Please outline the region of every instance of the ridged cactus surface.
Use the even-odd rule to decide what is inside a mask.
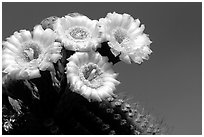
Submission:
[[[67,86],[65,90],[61,95],[55,102],[55,100],[43,99],[43,101],[38,100],[33,94],[26,104],[26,96],[21,101],[18,97],[14,95],[13,98],[5,94],[4,93],[3,100],[3,133],[6,134],[95,134],[99,135],[104,134],[116,134],[121,135],[138,134],[136,135],[145,134],[166,134],[167,127],[162,127],[163,125],[155,120],[150,114],[145,114],[142,110],[139,105],[134,105],[130,104],[125,100],[116,96],[108,98],[101,102],[90,102],[80,95],[71,91]],[[29,85],[22,84],[18,91],[23,92],[31,92],[27,86]],[[11,90],[15,90],[22,81],[18,81]],[[51,90],[45,90],[48,94]],[[43,90],[43,94],[47,94]]]

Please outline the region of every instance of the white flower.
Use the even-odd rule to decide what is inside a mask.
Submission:
[[[99,37],[99,32],[97,24],[99,22],[96,20],[91,20],[87,17],[83,15],[73,16],[71,16],[67,15],[67,16],[60,18],[58,18],[58,19],[54,25],[54,29],[57,33],[59,37],[59,41],[60,39],[64,45],[65,48],[69,50],[78,51],[87,51],[94,50],[99,46],[99,42],[102,40]]]
[[[43,71],[47,70],[51,70],[50,71],[54,69],[53,64],[53,62],[56,62],[61,57],[60,53],[62,48],[59,42],[54,42],[56,38],[56,34],[50,29],[45,29],[47,30],[42,29],[41,25],[38,25],[34,27],[33,33],[30,33],[30,31],[24,30],[20,30],[20,32],[16,32],[5,41],[3,42],[2,61],[2,68],[3,72],[10,76],[11,78],[16,79],[29,79],[36,78],[41,76],[39,70]]]
[[[114,73],[111,67],[112,66],[111,64],[107,62],[107,58],[102,57],[99,53],[92,52],[86,53],[81,52],[77,52],[68,59],[69,63],[67,63],[66,71],[67,75],[67,79],[71,86],[73,90],[74,91],[82,95],[89,100],[91,100],[91,99],[100,101],[104,99],[113,95],[113,91],[115,90],[115,86],[119,84],[120,82],[115,79],[118,74]]]
[[[149,36],[143,33],[143,32],[145,28],[143,24],[139,27],[140,23],[139,19],[134,20],[130,15],[126,14],[120,14],[113,12],[115,13],[108,13],[106,17],[107,18],[103,18],[99,19],[100,31],[102,34],[103,39],[107,40],[112,52],[115,56],[119,55],[120,59],[126,62],[127,63],[131,63],[131,59],[135,62],[140,64],[143,60],[144,59],[148,60],[148,55],[152,52],[149,46],[152,43],[148,37]]]

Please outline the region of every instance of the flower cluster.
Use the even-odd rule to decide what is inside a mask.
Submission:
[[[104,57],[96,50],[103,47],[102,43],[106,42],[110,48],[111,53],[116,57],[119,57],[120,60],[130,64],[133,62],[140,64],[144,59],[148,60],[148,55],[152,52],[150,48],[151,42],[147,34],[143,33],[145,26],[141,25],[139,19],[135,19],[127,14],[120,14],[113,12],[115,13],[108,13],[106,17],[98,20],[90,20],[87,16],[79,14],[69,14],[56,20],[53,25],[53,29],[45,28],[45,29],[40,25],[35,26],[32,32],[25,30],[21,30],[15,33],[3,42],[3,49],[2,56],[3,60],[2,69],[3,73],[13,79],[19,80],[30,79],[41,77],[40,71],[55,71],[54,65],[62,56],[61,51],[63,47],[65,50],[74,51],[75,53],[67,59],[67,63],[65,67],[65,71],[68,83],[73,92],[77,92],[89,100],[95,100],[100,101],[106,98],[114,95],[115,86],[119,84],[120,82],[116,80],[118,74],[113,72],[112,65],[108,59],[109,57]]]

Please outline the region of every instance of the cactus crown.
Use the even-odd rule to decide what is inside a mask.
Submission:
[[[7,59],[13,59],[10,53],[16,51],[15,40],[22,40],[27,38],[32,34],[27,31],[20,31],[20,33],[14,33],[15,38],[11,37],[5,45],[6,49],[3,51],[5,67],[3,71],[8,73],[4,76],[3,85],[3,105],[2,109],[3,115],[3,134],[99,134],[97,135],[107,134],[111,135],[118,134],[127,135],[168,134],[168,127],[145,112],[141,105],[132,103],[118,95],[114,94],[115,86],[120,83],[116,79],[117,74],[109,67],[120,61],[128,63],[135,62],[140,64],[151,52],[149,45],[151,42],[146,34],[143,34],[144,26],[139,27],[139,20],[134,20],[129,14],[117,14],[116,12],[107,14],[107,17],[99,20],[91,20],[87,17],[78,13],[71,13],[62,18],[54,16],[44,19],[34,32],[34,36],[44,39],[46,44],[55,34],[58,35],[53,41],[53,47],[49,47],[45,54],[45,58],[41,59],[43,63],[31,74],[38,74],[38,77],[33,77],[29,79],[17,79],[24,71],[12,69],[12,65],[8,65]],[[73,41],[63,36],[63,28],[74,28],[70,34],[75,40]],[[94,82],[95,79],[100,80],[100,85],[93,88],[87,86],[83,82],[85,81]],[[83,68],[82,74],[85,80],[80,82],[80,77],[77,77],[78,71]],[[126,35],[131,36],[127,47],[124,38]],[[88,37],[82,41],[77,39],[83,38],[87,34],[86,29],[91,32]],[[112,37],[112,31],[115,27],[120,28]],[[131,40],[132,36],[138,36],[136,40]],[[124,29],[125,35],[118,31]],[[121,51],[121,47],[125,48],[126,52]],[[82,31],[78,28],[87,28]],[[101,79],[99,79],[98,73],[100,73]],[[126,34],[126,32],[133,32],[130,34]],[[84,65],[89,63],[90,60],[91,65]],[[118,42],[115,46],[115,39]],[[117,23],[116,20],[123,25]],[[83,65],[88,67],[81,67]],[[136,45],[133,49],[134,44]]]

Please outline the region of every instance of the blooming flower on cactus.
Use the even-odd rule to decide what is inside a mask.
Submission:
[[[100,27],[100,31],[102,34],[103,39],[109,41],[108,44],[111,48],[111,52],[116,56],[120,55],[119,56],[121,60],[126,62],[127,63],[131,63],[131,61],[134,61],[135,63],[139,63],[143,62],[143,59],[148,59],[148,55],[152,52],[149,46],[151,42],[147,35],[143,33],[143,32],[145,28],[143,24],[139,27],[140,23],[139,19],[134,20],[130,15],[126,14],[120,14],[113,12],[115,13],[108,13],[106,17],[99,20]]]
[[[80,94],[89,100],[95,100],[100,101],[104,99],[113,95],[113,91],[115,90],[115,86],[119,84],[120,82],[115,79],[117,75],[118,74],[114,73],[111,67],[112,66],[111,64],[107,62],[107,58],[103,57],[98,53],[92,52],[77,52],[68,59],[69,63],[67,63],[66,69],[67,79],[71,86],[73,90],[74,91]]]
[[[25,30],[21,30],[18,32],[16,32],[5,41],[3,42],[2,59],[2,66],[3,72],[7,74],[9,76],[14,79],[30,79],[40,77],[40,71],[50,70],[50,71],[54,69],[53,62],[55,63],[57,60],[61,58],[60,51],[61,53],[61,45],[59,42],[55,42],[56,36],[56,34],[51,29],[47,29],[45,30],[40,26],[42,25],[36,25],[32,33],[29,31]]]
[[[54,25],[54,29],[57,33],[59,37],[59,41],[60,39],[64,45],[65,48],[69,50],[78,51],[86,51],[95,50],[99,45],[100,40],[102,40],[99,37],[99,32],[97,24],[99,22],[96,20],[92,20],[87,17],[83,15],[71,16],[68,15],[64,17],[58,19]]]

